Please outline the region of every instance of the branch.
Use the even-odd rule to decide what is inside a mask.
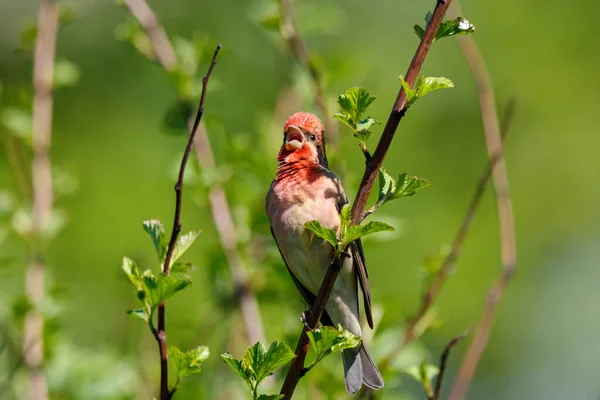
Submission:
[[[440,397],[443,380],[447,366],[447,362],[451,351],[455,346],[467,337],[468,331],[451,340],[446,346],[441,356],[440,361],[439,370],[439,374],[437,378],[434,395],[427,400],[438,400]]]
[[[362,220],[367,201],[378,172],[382,164],[400,121],[405,114],[406,96],[403,89],[401,88],[374,154],[366,164],[366,168],[354,202],[352,208],[352,224],[359,224]],[[312,308],[307,323],[302,332],[295,352],[296,356],[293,360],[280,393],[284,395],[284,399],[290,399],[303,373],[305,360],[309,345],[309,341],[306,332],[310,329],[316,329],[340,270],[341,262],[338,257],[329,267]],[[438,0],[430,22],[411,62],[406,75],[406,80],[412,88],[427,54],[451,0]]]
[[[488,296],[485,309],[476,329],[475,335],[462,364],[449,399],[454,400],[462,399],[466,394],[476,370],[480,358],[486,346],[493,323],[496,309],[503,296],[510,281],[516,270],[516,264],[517,260],[514,221],[506,167],[502,154],[503,148],[501,130],[498,120],[492,82],[482,55],[472,37],[463,37],[458,39],[461,48],[474,75],[479,91],[481,111],[488,154],[491,159],[498,153],[498,164],[492,173],[496,196],[500,233],[502,265],[502,273],[492,288]]]
[[[52,127],[52,114],[53,102],[52,93],[58,20],[58,0],[43,0],[40,5],[38,16],[38,30],[34,53],[33,78],[34,94],[32,116],[33,129],[32,146],[32,189],[33,211],[32,218],[34,237],[32,245],[31,261],[26,274],[25,293],[31,304],[37,307],[44,297],[45,275],[44,256],[41,242],[41,238],[49,223],[51,216],[53,199],[50,154]],[[23,343],[25,362],[29,370],[29,399],[34,400],[48,400],[48,387],[43,368],[43,316],[38,310],[35,309],[25,316]]]
[[[377,367],[382,371],[386,370],[391,363],[404,348],[409,343],[413,340],[418,338],[422,332],[420,328],[421,324],[425,319],[433,304],[437,299],[445,283],[448,276],[453,269],[462,249],[462,246],[473,222],[482,200],[489,181],[502,156],[501,152],[492,155],[485,170],[480,178],[475,191],[459,228],[452,243],[451,248],[434,278],[427,288],[423,296],[421,304],[417,312],[410,322],[402,340],[380,363]],[[506,106],[505,116],[501,133],[501,140],[505,139],[513,114],[515,101],[511,100]]]
[[[181,210],[183,181],[184,173],[198,127],[204,111],[204,105],[206,92],[208,81],[217,62],[217,56],[221,47],[219,43],[214,53],[211,63],[203,80],[202,91],[199,106],[191,132],[183,155],[178,177],[175,187],[176,198],[175,213],[173,227],[163,267],[163,273],[168,276],[171,261],[178,237],[182,227],[181,220]],[[156,336],[159,346],[161,362],[161,377],[160,400],[167,400],[171,398],[174,393],[169,391],[168,384],[168,375],[167,354],[165,324],[165,304],[163,301],[158,308],[158,326]]]
[[[290,50],[300,64],[302,64],[309,72],[313,83],[315,94],[315,103],[324,118],[327,135],[332,146],[337,147],[339,139],[338,136],[337,126],[330,113],[327,106],[327,101],[323,86],[321,73],[315,63],[297,29],[294,16],[293,8],[290,0],[279,0],[282,23],[281,34],[287,42]]]
[[[223,187],[219,184],[214,184],[210,190],[208,196],[214,223],[234,282],[234,293],[238,293],[239,304],[246,329],[247,338],[250,343],[265,342],[262,321],[256,297],[249,282],[244,263],[237,249],[235,227],[230,209]],[[175,51],[164,30],[145,0],[124,0],[131,13],[135,16],[148,35],[157,59],[168,73],[177,67],[178,63]],[[200,123],[194,145],[199,164],[204,169],[209,169],[215,166],[214,158],[207,133],[203,123]],[[189,119],[190,130],[193,126],[193,119]]]

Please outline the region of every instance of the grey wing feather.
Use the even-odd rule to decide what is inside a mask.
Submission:
[[[356,269],[360,285],[363,293],[365,313],[368,324],[371,329],[373,329],[372,305],[370,285],[368,279],[368,272],[366,266],[365,258],[361,240],[359,238],[350,245],[350,250]],[[343,195],[338,204],[338,211],[341,211],[344,205],[348,203],[348,201],[342,190]]]
[[[273,237],[286,267],[295,284],[308,306],[312,308],[313,305],[317,297],[309,291],[297,278],[289,267],[278,244],[275,236],[272,227],[270,229]],[[320,320],[321,324],[329,326],[335,326],[332,321],[326,310],[324,310]]]

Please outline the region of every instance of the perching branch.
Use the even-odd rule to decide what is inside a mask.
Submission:
[[[475,335],[462,364],[449,399],[454,400],[461,400],[466,394],[476,370],[480,358],[486,346],[493,323],[496,309],[503,296],[510,281],[516,270],[516,264],[517,260],[514,221],[506,167],[502,156],[503,146],[501,134],[502,130],[498,120],[492,82],[483,57],[472,37],[463,37],[457,39],[473,73],[479,91],[481,111],[488,154],[491,159],[499,153],[497,166],[493,171],[492,175],[495,189],[500,231],[501,253],[503,268],[500,276],[492,288],[488,296],[485,309],[476,329]]]
[[[238,300],[244,322],[249,343],[265,342],[262,321],[256,297],[252,290],[248,278],[244,262],[237,249],[235,227],[229,205],[222,185],[217,183],[212,186],[208,194],[211,211],[215,225],[234,283],[234,291]],[[150,39],[156,58],[167,72],[173,71],[178,65],[177,56],[169,39],[153,12],[144,0],[124,0],[126,5],[142,26]],[[194,142],[194,146],[199,164],[204,169],[214,168],[215,164],[210,142],[204,124],[200,123]],[[190,130],[193,126],[193,119],[189,119]]]
[[[368,162],[352,208],[352,224],[359,224],[362,220],[367,201],[372,188],[400,121],[405,113],[406,95],[401,87],[398,95],[375,151]],[[297,356],[293,360],[280,393],[284,395],[284,399],[290,399],[304,370],[304,363],[310,342],[306,333],[310,329],[316,329],[340,270],[342,260],[338,258],[330,265],[311,310],[307,323],[302,332],[295,352]],[[413,58],[406,74],[406,80],[412,88],[424,62],[425,58],[445,14],[452,0],[438,0],[431,19]]]
[[[52,129],[52,114],[53,102],[52,93],[58,20],[58,0],[43,0],[40,5],[38,16],[38,29],[34,54],[33,77],[34,93],[32,117],[33,127],[32,148],[33,152],[32,169],[32,187],[33,209],[32,217],[33,229],[33,239],[30,264],[26,273],[25,293],[30,303],[34,305],[34,309],[25,316],[23,345],[25,362],[29,370],[29,399],[34,400],[44,400],[48,398],[48,387],[43,368],[44,345],[43,340],[44,319],[38,308],[44,296],[45,276],[45,264],[42,237],[50,221],[52,210],[53,198],[50,153]]]
[[[338,136],[337,126],[328,109],[327,100],[323,86],[321,73],[314,61],[297,29],[294,16],[293,8],[290,0],[279,0],[280,12],[282,21],[281,26],[281,32],[291,51],[299,63],[303,65],[308,71],[311,77],[315,93],[315,104],[320,111],[324,119],[326,132],[329,143],[336,148],[339,140]]]
[[[467,337],[468,331],[452,339],[445,347],[440,359],[439,372],[436,383],[434,394],[427,400],[439,400],[441,392],[443,381],[447,367],[447,363],[451,350],[459,343]]]
[[[382,371],[386,370],[392,362],[405,347],[409,343],[420,336],[419,328],[426,317],[432,306],[437,299],[445,283],[448,276],[453,269],[462,249],[463,244],[474,220],[493,172],[497,166],[502,156],[501,152],[492,155],[485,170],[480,178],[470,203],[460,226],[453,241],[449,252],[432,281],[431,281],[424,294],[419,308],[417,312],[410,322],[400,343],[379,363],[378,368]],[[514,107],[514,101],[510,101],[506,107],[503,126],[501,132],[501,138],[503,141],[508,131],[509,126],[512,118]]]
[[[219,43],[214,53],[211,63],[203,80],[202,91],[199,106],[186,148],[183,155],[177,181],[174,188],[176,193],[175,213],[172,233],[167,250],[165,260],[163,267],[163,274],[168,275],[172,257],[178,237],[182,227],[181,220],[181,207],[182,199],[183,179],[188,159],[193,145],[196,132],[204,111],[204,106],[207,84],[217,60],[218,51],[222,48]],[[158,308],[158,326],[156,334],[160,352],[161,364],[161,377],[160,400],[169,400],[174,393],[169,391],[168,384],[168,373],[165,322],[165,304],[163,301]]]

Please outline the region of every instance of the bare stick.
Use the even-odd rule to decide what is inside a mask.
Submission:
[[[503,157],[500,155],[497,166],[492,173],[494,183],[500,231],[501,253],[503,267],[501,275],[492,288],[488,296],[485,308],[476,329],[474,338],[463,361],[449,399],[456,400],[463,399],[467,392],[478,365],[479,360],[487,344],[493,323],[496,309],[503,296],[508,284],[515,272],[517,260],[514,221],[506,167]],[[479,89],[481,112],[488,153],[491,159],[497,154],[502,154],[503,146],[501,135],[501,128],[498,120],[492,82],[483,57],[472,37],[463,37],[458,39],[459,44],[470,66]]]
[[[50,154],[52,127],[52,114],[53,102],[52,93],[58,20],[58,0],[43,0],[40,5],[38,16],[38,30],[35,47],[33,73],[34,98],[32,115],[33,123],[32,147],[33,151],[32,170],[33,225],[34,241],[32,248],[31,261],[26,274],[25,292],[28,300],[37,307],[44,297],[45,275],[45,264],[41,241],[41,237],[46,229],[51,218],[53,199]],[[26,365],[29,370],[29,399],[34,400],[44,400],[48,398],[48,389],[43,367],[43,330],[43,316],[39,310],[33,310],[25,317],[23,346]]]
[[[450,272],[452,271],[459,256],[464,242],[476,215],[493,172],[502,156],[502,153],[495,153],[490,159],[488,165],[480,178],[475,191],[461,224],[452,243],[450,251],[443,261],[441,266],[436,275],[425,291],[419,309],[408,325],[402,340],[378,365],[380,371],[386,370],[390,364],[404,348],[407,344],[420,336],[420,331],[419,327],[424,320],[440,293]],[[508,131],[509,126],[513,115],[514,105],[514,99],[507,104],[501,136],[503,141]]]
[[[203,79],[202,91],[199,105],[195,120],[182,159],[177,181],[174,188],[176,195],[175,213],[173,227],[163,267],[163,274],[169,275],[170,264],[177,240],[182,227],[181,220],[181,207],[182,199],[183,179],[187,163],[194,141],[195,135],[204,111],[205,96],[208,82],[214,67],[217,62],[217,56],[221,47],[220,43],[216,49],[206,75]],[[161,380],[160,396],[161,400],[169,400],[174,393],[169,391],[168,384],[168,363],[166,342],[165,319],[165,304],[163,301],[158,308],[158,326],[156,334],[160,352],[161,364]]]
[[[265,342],[263,327],[257,300],[248,279],[246,268],[237,248],[235,227],[228,202],[222,185],[214,184],[209,192],[209,202],[215,225],[234,283],[234,291],[238,300],[246,330],[247,338],[250,343]],[[153,12],[145,0],[124,0],[131,13],[136,17],[146,32],[150,40],[157,59],[167,72],[174,70],[179,64],[173,46]],[[195,139],[194,146],[200,166],[207,169],[215,166],[214,158],[206,130],[203,123],[200,123]],[[193,126],[193,119],[189,119],[190,130]]]
[[[405,113],[406,95],[401,87],[383,132],[373,155],[368,162],[355,200],[352,207],[352,224],[359,224],[362,220],[367,201],[378,172],[382,164],[400,121]],[[338,257],[329,267],[312,308],[306,325],[303,330],[296,348],[296,356],[293,360],[280,393],[284,395],[284,399],[290,399],[298,383],[304,372],[304,363],[310,342],[306,333],[310,329],[316,329],[340,270],[341,262]],[[427,54],[451,0],[438,0],[430,22],[417,49],[406,74],[406,80],[412,88]]]
[[[464,339],[468,336],[468,331],[452,339],[446,346],[440,358],[439,371],[433,396],[430,397],[429,400],[438,400],[441,392],[443,381],[444,376],[447,368],[447,362],[451,351],[453,347],[454,347]]]
[[[314,62],[302,38],[299,34],[296,26],[292,4],[290,0],[279,0],[282,21],[281,33],[288,43],[290,50],[300,64],[306,68],[310,74],[315,92],[315,104],[320,111],[324,119],[326,131],[329,143],[336,149],[339,141],[336,124],[328,110],[327,100],[323,86],[321,73]]]

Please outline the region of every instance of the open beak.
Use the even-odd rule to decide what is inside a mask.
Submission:
[[[304,141],[304,135],[300,128],[294,125],[289,125],[285,133],[286,133],[285,147],[287,151],[294,151],[299,150],[302,148]]]

